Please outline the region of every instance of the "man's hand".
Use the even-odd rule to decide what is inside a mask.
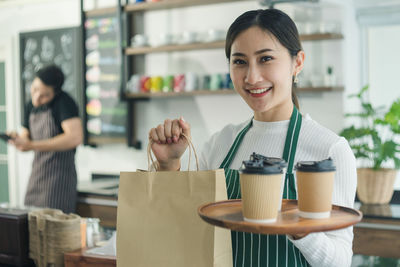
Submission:
[[[30,139],[21,137],[19,136],[15,136],[15,138],[10,140],[9,142],[15,146],[18,150],[23,151],[28,151],[32,150],[32,143]]]

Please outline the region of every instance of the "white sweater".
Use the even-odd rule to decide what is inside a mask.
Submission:
[[[299,161],[317,161],[331,157],[336,167],[332,200],[333,204],[353,208],[357,179],[355,158],[346,140],[313,120],[306,114],[303,118],[295,158],[295,164]],[[350,266],[352,257],[353,228],[349,227],[341,230],[318,233],[312,233],[298,240],[294,240],[288,237],[312,266]],[[271,157],[282,157],[289,120],[276,122],[262,122],[253,120],[253,125],[247,133],[244,138],[230,167],[232,169],[239,169],[243,160],[249,160],[250,155],[254,152]],[[238,125],[228,125],[219,132],[213,135],[203,148],[200,158],[200,170],[211,170],[218,169],[228,152],[237,135],[249,122],[249,120]]]

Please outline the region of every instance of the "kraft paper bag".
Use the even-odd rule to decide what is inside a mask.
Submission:
[[[133,172],[121,172],[118,199],[117,224],[117,267],[153,267],[158,266],[169,267],[209,267],[213,266],[224,267],[232,267],[231,235],[229,230],[213,226],[203,221],[197,213],[198,207],[203,204],[227,199],[225,177],[223,169],[211,171],[172,171],[150,172],[143,171]]]

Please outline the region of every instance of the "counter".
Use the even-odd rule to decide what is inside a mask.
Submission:
[[[363,205],[359,202],[355,202],[355,208],[363,211],[363,217],[362,221],[354,226],[354,231],[353,250],[354,254],[368,255],[392,258],[400,258],[400,204],[372,205]],[[102,226],[116,228],[118,180],[106,180],[78,185],[78,198],[77,213],[84,217],[95,217],[100,218],[100,223]]]
[[[100,225],[104,227],[116,228],[117,210],[118,201],[117,200],[119,180],[117,179],[99,179],[97,180],[78,184],[77,214],[83,217],[100,218]]]
[[[400,258],[400,204],[370,205],[363,205],[357,201],[355,204],[355,208],[363,212],[363,217],[362,221],[354,226],[354,231],[353,250],[354,254],[370,255],[391,258]]]

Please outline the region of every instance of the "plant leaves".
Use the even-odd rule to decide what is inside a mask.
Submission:
[[[400,119],[400,98],[399,98],[394,102],[393,102],[388,112],[386,113],[384,118],[385,120],[390,126],[393,132],[398,133],[400,133],[400,123],[399,125]]]

